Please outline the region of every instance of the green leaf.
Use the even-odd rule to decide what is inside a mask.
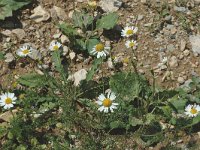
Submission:
[[[33,73],[32,74],[28,74],[21,76],[18,80],[19,83],[26,86],[31,87],[38,87],[46,85],[46,81],[47,81],[46,77],[43,75],[41,75]]]
[[[192,123],[192,125],[194,125],[198,123],[200,123],[200,115],[197,115],[197,116],[193,118]]]
[[[87,14],[83,15],[83,23],[86,29],[91,23],[92,25],[93,19],[93,17]]]
[[[133,97],[144,96],[142,97],[146,96],[151,93],[151,90],[149,86],[147,81],[145,80],[143,76],[139,75],[138,75],[135,73],[131,73],[121,72],[123,73],[118,73],[114,75],[110,78],[109,85],[110,83],[110,88],[116,93],[120,93],[121,96],[130,98],[131,100]]]
[[[9,5],[10,6],[12,10],[16,10],[30,3],[32,0],[1,0],[0,3],[0,4],[5,5]]]
[[[94,46],[99,43],[99,40],[95,39],[89,39],[87,42],[87,49],[90,54],[93,55],[91,52]]]
[[[165,117],[166,116],[167,118],[171,118],[172,114],[172,108],[169,106],[161,106],[163,107],[159,107],[162,111]]]
[[[59,24],[58,27],[62,30],[60,31],[64,32],[64,34],[70,37],[70,36],[74,36],[78,34],[77,33],[73,26],[70,25],[66,23],[61,23],[63,24]]]
[[[0,139],[1,137],[2,139],[3,135],[4,137],[7,132],[6,128],[1,126],[0,127]]]
[[[114,121],[110,123],[110,125],[111,129],[122,128],[126,127],[125,126],[123,122],[119,121]]]
[[[178,91],[174,90],[160,90],[162,91],[158,91],[157,94],[156,92],[154,98],[160,100],[164,101],[169,99],[173,97],[178,94]]]
[[[88,71],[86,79],[87,81],[92,80],[93,76],[101,63],[102,63],[102,59],[95,59],[90,70]]]
[[[6,16],[7,17],[12,16],[12,11],[13,11],[17,10],[25,5],[29,4],[32,0],[1,0],[0,3],[0,20],[4,20]]]
[[[108,29],[106,30],[113,28],[116,24],[118,20],[118,15],[115,13],[110,13],[106,15],[102,17],[102,18],[97,20],[96,27],[98,29]]]
[[[146,114],[145,118],[146,116],[145,124],[148,125],[153,121],[155,120],[156,116],[153,114],[150,113]]]
[[[82,12],[74,11],[72,17],[73,21],[75,25],[76,26],[82,28],[82,23],[83,25],[82,20]]]
[[[8,139],[13,139],[13,134],[10,132],[8,132],[8,136],[7,134]]]
[[[75,46],[80,50],[86,50],[86,44],[84,40],[82,39],[76,39],[76,43]]]
[[[143,123],[143,121],[142,120],[135,117],[131,117],[129,120],[129,125],[130,123],[133,127],[138,125],[142,125]]]
[[[1,5],[1,2],[0,4],[0,20],[3,20],[7,17],[12,16],[12,10],[10,6],[8,5]]]
[[[55,66],[55,70],[61,73],[62,73],[63,69],[63,67],[61,63],[61,57],[60,59],[61,55],[60,57],[60,51],[54,51],[52,54],[52,61],[53,61]]]
[[[175,97],[169,100],[170,104],[172,104],[172,105],[176,110],[178,113],[183,113],[184,111],[185,105],[186,107],[187,100],[176,98],[178,97]]]
[[[20,145],[15,149],[18,150],[27,150],[27,148],[25,146],[21,145]]]
[[[4,60],[4,56],[3,52],[0,52],[0,60]]]
[[[78,27],[86,29],[92,22],[93,21],[93,17],[83,12],[81,12],[75,11],[72,16],[73,21],[75,26]]]

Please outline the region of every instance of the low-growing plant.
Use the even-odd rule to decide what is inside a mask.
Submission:
[[[72,20],[73,24],[65,23],[60,24],[59,26],[63,33],[67,35],[70,39],[70,43],[73,48],[83,51],[85,51],[89,53],[89,54],[93,54],[91,52],[93,48],[96,44],[101,43],[100,38],[100,31],[104,30],[108,30],[113,28],[116,24],[118,19],[118,15],[115,13],[109,13],[102,16],[98,15],[95,17],[93,14],[87,13],[84,11],[76,11],[73,13]]]
[[[189,133],[193,131],[193,127],[198,126],[200,121],[199,90],[200,78],[194,77],[188,85],[183,88],[173,90],[165,89],[158,89],[155,85],[154,71],[152,74],[153,85],[150,85],[147,79],[137,71],[137,59],[135,55],[137,43],[131,38],[139,30],[135,27],[125,27],[122,31],[122,36],[128,39],[125,44],[127,48],[131,48],[133,53],[131,60],[129,71],[117,72],[114,75],[106,76],[102,73],[99,80],[94,80],[93,77],[98,70],[103,68],[103,64],[108,52],[102,48],[101,53],[97,52],[95,54],[98,58],[94,60],[91,68],[85,80],[81,81],[79,86],[75,86],[69,78],[68,68],[62,63],[63,60],[60,42],[52,42],[50,45],[52,63],[54,66],[54,73],[49,73],[47,69],[42,69],[43,75],[34,72],[20,76],[17,81],[22,87],[19,89],[13,89],[13,93],[9,93],[4,89],[5,93],[0,96],[0,104],[5,109],[10,109],[10,113],[13,117],[9,123],[4,120],[5,125],[0,127],[1,148],[6,149],[53,149],[57,150],[74,149],[115,149],[118,145],[113,141],[117,140],[116,135],[123,135],[127,138],[132,137],[137,144],[144,147],[153,146],[160,142],[166,140],[174,133],[176,138],[178,131],[185,130]],[[95,48],[98,50],[97,45],[102,47],[100,40],[95,32],[101,30],[113,28],[117,21],[117,17],[114,13],[108,14],[99,19],[95,19],[87,13],[75,12],[73,16],[74,25],[64,24],[59,25],[61,29],[70,39],[70,43],[73,47],[78,46],[89,53]],[[18,52],[19,56],[24,57],[28,56],[33,49],[25,47]],[[83,30],[82,34],[77,32],[77,28]],[[12,107],[16,107],[15,114]],[[110,23],[110,19],[115,20]]]
[[[7,16],[8,17],[12,16],[13,12],[14,11],[15,11],[30,3],[31,3],[32,0],[1,0],[0,3],[0,20],[4,20]]]

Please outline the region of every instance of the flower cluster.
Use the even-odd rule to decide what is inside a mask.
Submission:
[[[124,28],[121,33],[121,36],[129,38],[133,36],[138,30],[138,28],[136,27],[132,27],[134,26],[128,27],[128,26]],[[136,49],[137,45],[137,42],[134,40],[130,40],[130,39],[126,41],[125,46],[128,48]]]
[[[33,52],[34,51],[38,51],[29,45],[25,44],[19,48],[16,52],[17,55],[21,57],[24,57],[29,56],[30,58],[30,56]],[[60,50],[62,46],[61,43],[60,43],[56,41],[52,41],[50,44],[49,49],[51,51],[55,51]]]

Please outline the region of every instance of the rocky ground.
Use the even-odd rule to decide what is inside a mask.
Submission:
[[[138,71],[143,74],[152,81],[152,77],[150,70],[154,70],[156,77],[156,85],[167,88],[174,88],[188,83],[192,76],[199,76],[200,72],[199,66],[200,62],[199,56],[200,52],[200,0],[114,0],[101,0],[97,2],[99,8],[95,11],[102,11],[107,12],[114,11],[120,16],[118,23],[114,30],[108,31],[110,36],[106,36],[105,42],[111,43],[112,49],[112,59],[123,64],[119,70],[127,70],[131,51],[124,46],[125,41],[121,38],[120,33],[123,27],[132,25],[137,26],[139,30],[137,36],[138,47],[136,53],[138,64]],[[91,56],[86,56],[82,53],[77,53],[69,48],[69,38],[62,34],[57,25],[62,22],[70,22],[74,9],[79,9],[83,7],[87,7],[87,0],[39,0],[15,13],[13,17],[0,22],[0,50],[5,56],[5,60],[0,60],[0,86],[7,89],[17,86],[16,79],[21,75],[27,72],[31,72],[35,71],[42,74],[41,68],[49,68],[50,71],[52,66],[48,49],[50,42],[55,39],[60,40],[63,45],[64,56],[71,61],[70,67],[73,73],[79,70],[85,77],[86,72],[90,67],[93,60]],[[16,54],[16,50],[25,43],[30,43],[40,52],[35,54],[32,59],[19,59]],[[113,73],[113,63],[110,58],[105,63],[104,72],[108,75]],[[94,77],[98,79],[98,74]]]

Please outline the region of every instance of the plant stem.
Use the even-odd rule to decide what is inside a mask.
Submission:
[[[101,63],[102,76],[103,89],[103,94],[105,90],[104,80],[103,78],[104,78],[103,65],[103,56],[101,59],[102,62]]]
[[[10,112],[13,117],[14,118],[15,118],[14,114],[10,108]]]

